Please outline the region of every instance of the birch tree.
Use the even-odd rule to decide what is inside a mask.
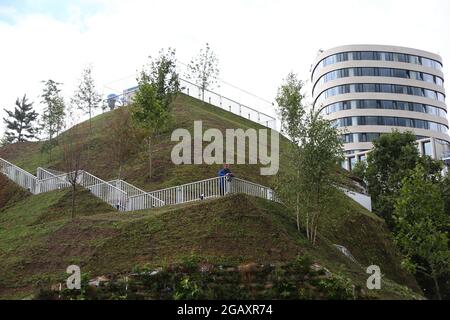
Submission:
[[[278,177],[277,190],[287,204],[293,208],[295,212],[297,221],[297,227],[300,232],[300,189],[298,188],[300,176],[299,168],[300,152],[300,141],[304,132],[304,126],[303,121],[305,113],[304,97],[302,90],[304,85],[302,81],[298,80],[296,75],[290,72],[283,83],[279,88],[276,100],[278,107],[277,111],[281,121],[281,132],[289,137],[292,141],[285,152],[282,156],[286,159],[286,166],[282,168]]]
[[[92,129],[92,115],[96,109],[100,108],[101,96],[96,90],[95,83],[92,77],[92,67],[88,66],[83,70],[81,79],[73,96],[70,102],[78,109],[89,115],[89,124],[90,132]]]
[[[201,49],[198,55],[192,59],[188,66],[188,72],[186,75],[188,79],[193,81],[197,85],[201,88],[202,99],[204,102],[204,96],[205,90],[209,89],[217,83],[217,79],[219,74],[218,63],[218,59],[216,55],[207,42],[205,48]]]
[[[54,138],[58,136],[65,126],[66,106],[63,98],[61,94],[60,83],[50,79],[46,81],[41,81],[44,85],[43,91],[41,96],[44,107],[43,113],[41,117],[41,129],[48,138],[48,142],[43,145],[44,150],[48,151],[51,159],[52,155],[52,151],[54,144]]]
[[[338,191],[336,187],[339,183],[339,178],[336,172],[337,166],[343,156],[343,150],[342,141],[336,128],[332,126],[331,122],[324,119],[312,108],[308,108],[304,102],[305,97],[302,93],[303,83],[297,79],[296,74],[290,73],[280,88],[276,99],[282,124],[282,132],[288,136],[291,141],[286,153],[282,155],[285,159],[286,165],[281,170],[278,177],[277,189],[284,203],[294,210],[297,218],[297,227],[299,231],[303,224],[307,237],[313,245],[315,245],[322,215],[332,208],[334,199]],[[300,223],[302,215],[304,219],[304,224]]]

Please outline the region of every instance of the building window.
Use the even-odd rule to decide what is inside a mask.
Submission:
[[[433,156],[431,141],[426,141],[428,142],[423,142],[422,145],[422,150],[423,154],[429,156]]]

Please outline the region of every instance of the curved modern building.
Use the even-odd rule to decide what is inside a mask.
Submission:
[[[420,50],[395,46],[373,45],[348,45],[334,48],[326,51],[321,51],[312,67],[313,98],[315,107],[320,109],[325,118],[333,120],[336,126],[343,129],[342,135],[347,159],[345,166],[351,170],[356,161],[363,160],[372,147],[372,140],[384,133],[389,133],[396,129],[401,132],[412,131],[417,137],[420,152],[439,159],[449,148],[450,140],[448,129],[447,108],[445,102],[444,80],[442,58],[438,55]]]

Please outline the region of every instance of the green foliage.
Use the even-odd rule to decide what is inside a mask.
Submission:
[[[282,123],[282,131],[288,135],[291,140],[288,148],[282,156],[286,159],[286,164],[280,171],[277,183],[277,191],[285,204],[295,211],[297,216],[297,227],[300,231],[300,210],[304,215],[307,238],[315,245],[320,217],[333,207],[333,200],[336,193],[336,186],[338,182],[338,176],[336,172],[337,165],[343,157],[343,146],[337,129],[331,125],[330,121],[323,119],[318,113],[313,110],[307,113],[306,108],[303,104],[304,97],[301,92],[303,84],[293,73],[289,73],[283,84],[279,89],[277,97],[278,109]]]
[[[37,112],[34,111],[33,107],[33,103],[28,103],[26,95],[24,95],[22,99],[17,98],[15,103],[16,105],[14,112],[4,109],[8,117],[3,119],[6,125],[5,140],[6,143],[11,143],[27,141],[30,139],[36,138],[37,130],[34,123],[38,116]]]
[[[365,161],[358,161],[352,170],[352,175],[362,180],[366,180],[367,162]]]
[[[440,185],[439,188],[441,191],[444,203],[444,212],[446,212],[449,216],[450,214],[450,175],[448,174],[440,181]],[[448,226],[447,231],[450,231],[450,226]]]
[[[90,130],[92,125],[92,115],[94,111],[100,107],[101,98],[100,94],[96,91],[95,83],[92,77],[92,66],[88,66],[82,71],[82,75],[78,85],[71,100],[72,105],[73,105],[78,109],[84,112],[89,115]]]
[[[300,163],[299,169],[300,177],[300,197],[307,220],[307,234],[313,244],[315,244],[318,230],[319,222],[322,215],[334,210],[335,199],[337,191],[336,187],[340,181],[340,176],[336,174],[336,167],[343,157],[343,147],[338,130],[330,124],[331,122],[320,117],[318,113],[311,113],[309,117],[306,121],[306,133],[302,138],[301,142]]]
[[[304,128],[303,120],[305,115],[304,96],[302,92],[304,84],[302,81],[298,80],[296,75],[293,72],[289,73],[284,82],[279,88],[276,100],[278,107],[278,113],[280,117],[282,125],[282,133],[284,133],[290,138],[294,145],[298,145],[300,143],[300,139],[303,134]]]
[[[198,299],[201,294],[201,289],[195,280],[190,279],[187,275],[181,279],[181,280],[177,286],[175,287],[174,296],[173,296],[175,300],[185,300]]]
[[[139,83],[139,88],[133,99],[134,105],[132,112],[133,119],[137,125],[143,128],[151,135],[161,131],[166,127],[170,118],[169,110],[163,105],[162,101],[158,99],[157,91],[154,85],[153,85],[142,78]]]
[[[179,91],[179,76],[176,70],[177,62],[175,54],[176,54],[175,49],[169,48],[166,50],[160,50],[158,58],[150,58],[150,63],[149,70],[141,74],[141,78],[146,78],[151,84],[155,86],[157,98],[166,109],[169,109],[172,102]]]
[[[306,106],[304,104],[304,96],[301,91],[304,85],[302,81],[298,80],[296,75],[290,72],[279,88],[276,99],[278,106],[278,113],[281,119],[281,127],[282,133],[286,134],[291,140],[286,149],[282,151],[280,157],[286,160],[285,165],[281,167],[277,178],[276,191],[283,200],[283,202],[295,212],[297,219],[297,229],[300,230],[300,196],[301,191],[300,186],[300,142],[305,133],[305,128],[304,119]]]
[[[448,234],[444,231],[448,226],[450,222],[449,216],[444,212],[444,203],[439,189],[439,185],[434,183],[423,168],[419,164],[410,176],[404,179],[400,191],[399,196],[396,200],[395,205],[394,217],[395,227],[395,238],[398,245],[405,256],[405,260],[403,266],[414,272],[421,272],[429,275],[435,282],[437,295],[440,296],[437,278],[443,274],[447,273],[450,269],[450,255]]]
[[[219,201],[206,201],[174,207],[170,206],[151,210],[120,215],[107,205],[94,197],[86,189],[84,195],[78,195],[77,221],[73,224],[68,218],[71,200],[70,190],[63,190],[29,197],[27,201],[11,203],[0,213],[0,275],[1,297],[23,298],[29,294],[32,283],[30,278],[42,273],[57,274],[71,263],[60,264],[62,251],[66,260],[75,257],[85,271],[91,271],[97,275],[113,273],[121,274],[139,263],[146,263],[149,270],[182,262],[192,251],[207,257],[204,261],[217,265],[238,265],[245,261],[279,264],[295,258],[299,252],[307,252],[319,263],[331,270],[343,268],[353,281],[367,277],[365,273],[350,262],[341,267],[344,258],[339,258],[334,248],[329,248],[323,240],[312,249],[302,233],[296,232],[295,221],[288,209],[276,203],[242,195],[235,195]],[[360,263],[370,262],[373,257],[391,279],[415,288],[413,279],[398,268],[396,252],[382,221],[340,193],[341,199],[330,214],[323,217],[320,237],[347,246]],[[215,176],[218,168],[214,166],[174,166],[160,160],[170,158],[170,134],[163,134],[155,151],[155,156],[162,171],[154,181],[144,181],[146,169],[132,154],[127,161],[125,174],[126,180],[146,190],[154,190]],[[194,98],[180,94],[172,106],[176,125],[191,130],[192,119],[202,119],[208,127],[231,128],[237,127],[260,129],[259,125],[221,109],[205,104]],[[93,129],[90,138],[96,145],[94,157],[86,169],[102,178],[112,179],[110,157],[105,138],[111,136],[110,122],[117,110],[92,118]],[[38,166],[62,169],[62,151],[56,147],[54,160],[50,161],[38,152],[41,142],[19,145],[3,151],[13,163],[22,166],[31,172]],[[214,272],[204,295],[208,297],[248,299],[252,297],[246,287],[241,284],[240,277],[224,277],[221,283]],[[147,275],[148,282],[161,287],[151,299],[158,299],[162,296],[172,300],[172,284],[179,283],[181,276],[171,283],[172,275],[166,271],[151,277]],[[272,178],[260,176],[258,166],[236,165],[233,170],[240,176],[261,184],[270,185]],[[385,299],[411,297],[397,291],[398,285],[395,290],[379,291],[374,295]],[[305,297],[319,297],[314,290],[303,284],[298,293]],[[266,292],[260,297],[278,297],[272,289],[257,288]],[[90,127],[87,121],[80,126],[87,133]],[[199,285],[208,275],[194,278]],[[258,280],[258,286],[270,285],[270,279],[266,282]],[[295,271],[297,277],[299,285],[304,274]],[[280,148],[285,149],[288,143],[282,138]],[[60,194],[64,193],[63,200],[52,199]],[[137,297],[141,288],[135,287]],[[128,299],[133,297],[128,290]],[[120,291],[116,297],[123,296]]]
[[[317,285],[320,291],[324,294],[326,299],[335,300],[343,300],[356,299],[355,295],[354,288],[350,279],[340,274],[334,274],[332,276],[318,281]]]
[[[218,63],[218,59],[215,53],[210,47],[207,42],[205,48],[200,50],[199,54],[193,58],[188,66],[188,73],[186,74],[187,78],[191,80],[201,88],[202,92],[202,100],[204,100],[204,91],[209,89],[217,83],[217,79],[219,74]]]
[[[392,215],[394,208],[394,203],[402,184],[403,179],[410,175],[411,171],[420,163],[428,174],[436,176],[440,174],[441,165],[428,157],[421,157],[415,143],[416,139],[415,135],[410,132],[402,133],[395,131],[389,134],[382,134],[380,138],[373,141],[374,147],[368,156],[368,163],[366,173],[366,177],[370,194],[372,197],[374,211],[386,220],[391,229],[393,226]]]
[[[132,118],[135,125],[143,130],[147,139],[149,166],[149,178],[152,174],[152,141],[169,127],[172,120],[171,111],[171,104],[179,90],[179,84],[178,75],[175,68],[176,66],[175,51],[169,48],[167,52],[161,51],[159,57],[151,60],[150,66],[150,70],[143,69],[138,78],[138,89],[133,98]]]
[[[41,119],[41,127],[44,132],[48,135],[49,140],[52,140],[55,135],[57,136],[64,127],[64,118],[66,114],[66,108],[64,100],[61,95],[61,91],[59,87],[62,84],[50,79],[46,81],[41,81],[44,85],[43,91],[41,97],[43,98],[42,102],[45,106]]]
[[[302,274],[306,274],[310,273],[312,262],[313,264],[312,257],[307,254],[305,254],[298,256],[291,264],[292,268],[297,272]]]

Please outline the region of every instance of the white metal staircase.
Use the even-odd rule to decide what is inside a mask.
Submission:
[[[122,180],[115,180],[107,182],[85,171],[79,171],[77,179],[77,183],[87,189],[94,195],[120,211],[133,211],[184,203],[211,198],[221,197],[233,193],[242,193],[274,201],[278,201],[273,190],[267,187],[241,179],[235,178],[230,180],[225,177],[217,177],[150,192],[144,191]],[[42,193],[70,187],[69,178],[71,173],[64,173],[49,169],[37,168],[37,177],[0,157],[0,172],[19,185],[34,194]]]

